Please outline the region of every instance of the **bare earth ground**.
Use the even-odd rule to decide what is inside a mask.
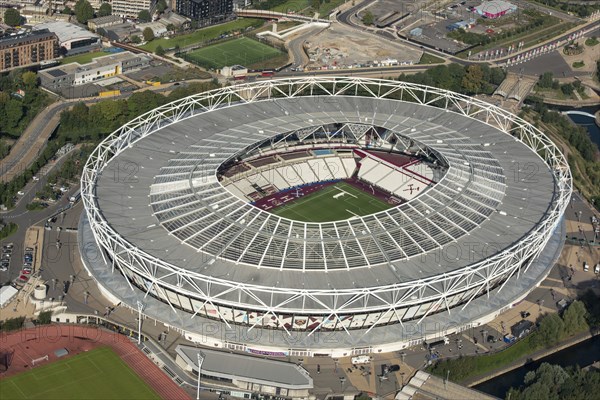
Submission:
[[[368,33],[363,33],[339,24],[333,24],[330,28],[325,30],[309,39],[307,46],[309,55],[313,61],[308,65],[313,66],[349,66],[357,64],[364,64],[387,59],[396,59],[400,62],[410,62],[417,63],[422,55],[421,51],[398,44],[394,44]]]

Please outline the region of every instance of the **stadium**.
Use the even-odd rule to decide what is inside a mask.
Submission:
[[[522,299],[545,278],[560,253],[565,237],[563,215],[571,196],[572,182],[567,160],[544,134],[517,116],[478,99],[440,89],[396,81],[351,77],[311,77],[258,81],[197,94],[157,108],[119,128],[101,143],[85,164],[80,186],[85,209],[79,224],[78,236],[82,262],[107,298],[176,329],[188,339],[206,345],[265,354],[342,356],[399,350],[432,338],[484,324]]]

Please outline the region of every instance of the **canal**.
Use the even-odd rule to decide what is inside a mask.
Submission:
[[[500,398],[505,398],[506,393],[510,387],[517,387],[523,384],[524,378],[527,373],[536,369],[544,362],[560,365],[564,367],[578,365],[583,367],[591,364],[596,361],[600,360],[600,336],[594,337],[535,361],[526,364],[522,367],[508,372],[472,387],[478,390]]]

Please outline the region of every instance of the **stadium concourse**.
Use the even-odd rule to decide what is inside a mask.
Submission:
[[[82,174],[82,199],[86,210],[79,223],[78,238],[83,264],[108,299],[134,309],[181,332],[189,340],[216,347],[268,354],[306,356],[319,355],[342,356],[399,350],[430,339],[484,324],[524,298],[548,273],[561,251],[565,237],[563,215],[571,193],[571,174],[565,158],[544,134],[517,116],[482,101],[448,91],[401,82],[349,77],[312,77],[255,82],[198,94],[157,108],[115,131],[91,154]]]

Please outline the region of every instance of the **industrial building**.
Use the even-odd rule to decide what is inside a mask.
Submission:
[[[53,91],[94,82],[99,80],[147,66],[152,58],[142,54],[134,54],[130,52],[120,52],[122,53],[112,54],[96,58],[90,63],[82,65],[78,63],[73,63],[42,70],[38,72],[42,86]]]
[[[107,15],[109,16],[97,17],[99,18],[90,19],[87,23],[89,29],[95,32],[100,28],[104,29],[111,26],[117,25],[123,23],[123,18],[117,15]]]
[[[513,12],[517,10],[517,6],[513,4],[503,0],[490,0],[492,1],[487,1],[474,8],[474,11],[478,14],[486,18],[495,19],[507,14]]]
[[[233,17],[233,0],[176,0],[176,12],[197,22],[203,26],[218,23]]]
[[[57,35],[46,29],[42,29],[34,32],[27,32],[23,34],[12,36],[6,36],[0,39],[0,71],[2,71],[18,67],[23,67],[35,64],[40,62],[57,58],[59,55],[59,41]]]
[[[72,23],[54,21],[40,24],[34,26],[33,30],[47,30],[56,34],[58,38],[60,48],[63,55],[70,55],[98,50],[101,48],[101,40],[100,36]]]

